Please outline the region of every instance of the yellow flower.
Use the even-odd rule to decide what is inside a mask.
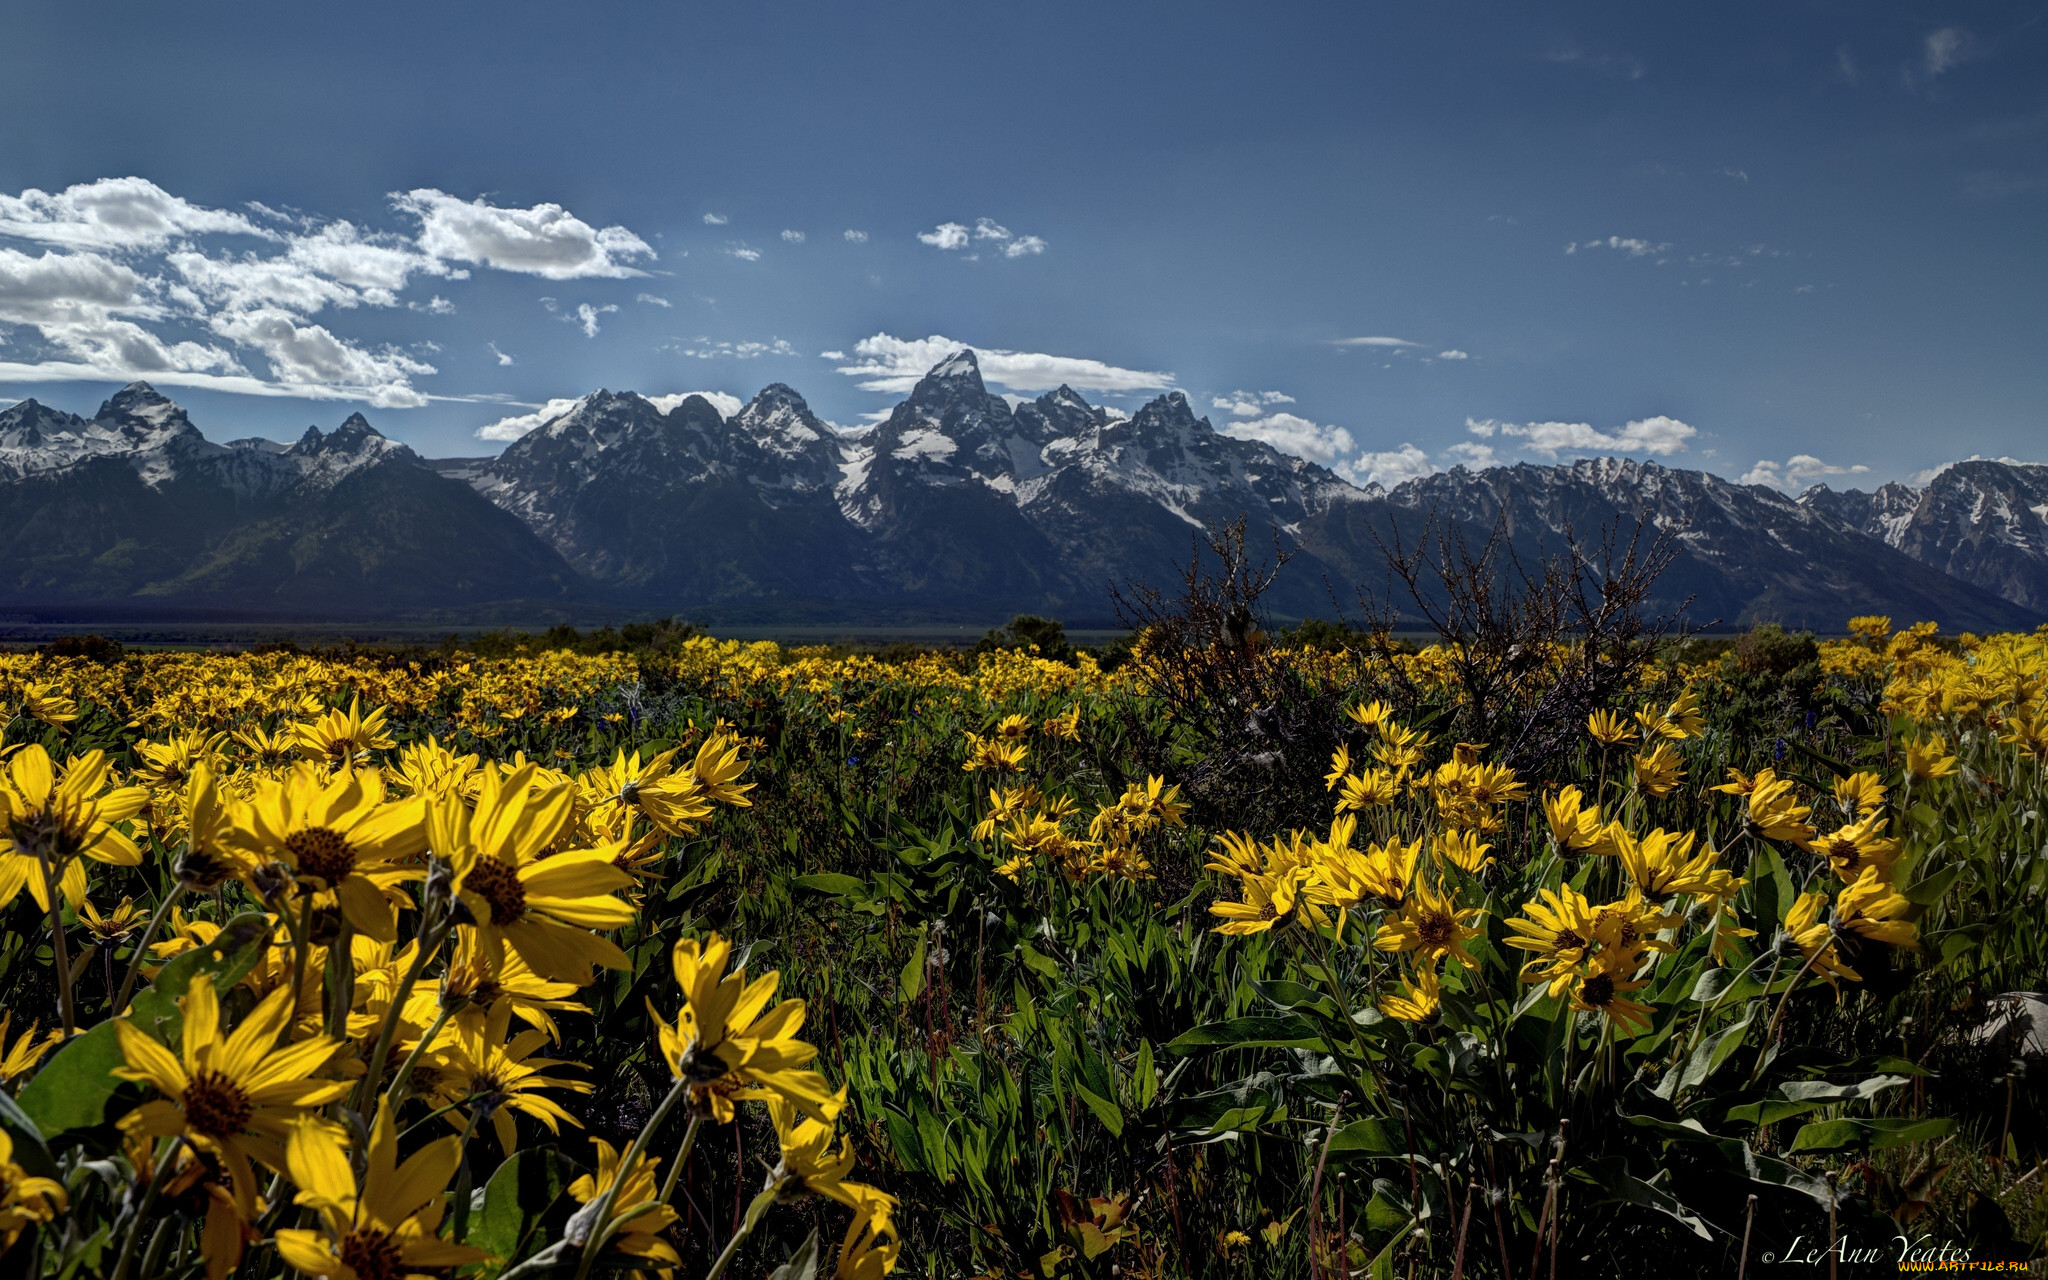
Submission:
[[[1509,918],[1505,923],[1511,935],[1504,940],[1507,946],[1534,953],[1521,969],[1522,982],[1549,982],[1551,997],[1560,996],[1572,980],[1577,967],[1585,958],[1594,941],[1595,919],[1590,900],[1568,883],[1556,890],[1542,889],[1537,900],[1524,902],[1524,916]]]
[[[1588,718],[1587,727],[1589,735],[1604,746],[1615,746],[1634,741],[1638,736],[1636,731],[1619,712],[1604,709],[1593,712]]]
[[[840,1252],[834,1271],[834,1280],[877,1280],[895,1270],[900,1250],[900,1241],[892,1222],[893,1197],[877,1192],[861,1199],[843,1237]]]
[[[196,764],[213,760],[228,737],[223,731],[209,735],[199,729],[158,742],[141,742],[134,749],[142,762],[133,775],[138,782],[153,790],[165,790],[183,787]]]
[[[616,849],[601,847],[542,855],[553,845],[570,818],[571,793],[566,781],[536,785],[536,766],[528,763],[508,771],[494,765],[480,771],[474,811],[455,798],[428,803],[428,826],[434,851],[451,862],[455,872],[454,889],[491,964],[497,967],[508,944],[543,979],[589,985],[592,964],[627,970],[631,964],[615,944],[591,930],[621,927],[636,918],[633,906],[611,895],[634,884],[631,875],[612,864]]]
[[[450,1136],[426,1144],[400,1164],[396,1129],[388,1101],[381,1100],[368,1147],[360,1191],[343,1142],[331,1127],[305,1120],[292,1127],[287,1154],[290,1178],[299,1188],[295,1203],[318,1212],[321,1229],[281,1228],[274,1235],[279,1256],[305,1275],[343,1280],[390,1280],[422,1274],[451,1274],[453,1269],[490,1258],[485,1250],[442,1240],[438,1234],[448,1186],[461,1162],[460,1139]]]
[[[222,1036],[219,1002],[210,975],[199,974],[179,1003],[183,1016],[180,1056],[123,1018],[114,1023],[125,1064],[114,1075],[149,1085],[163,1096],[129,1111],[119,1122],[125,1131],[153,1138],[182,1136],[194,1147],[219,1159],[227,1170],[242,1219],[255,1217],[252,1158],[283,1172],[284,1144],[294,1123],[312,1117],[314,1109],[345,1097],[349,1083],[315,1078],[341,1044],[322,1035],[277,1047],[291,1013],[290,993],[279,989],[261,1002],[230,1035]]]
[[[68,1196],[61,1183],[49,1178],[32,1176],[12,1159],[14,1148],[12,1135],[0,1128],[0,1252],[10,1249],[23,1231],[30,1225],[50,1222],[68,1207]]]
[[[1905,771],[1908,778],[1914,781],[1930,781],[1953,776],[1958,772],[1957,760],[1949,752],[1943,735],[1934,735],[1924,741],[1918,740],[1908,741],[1905,750]]]
[[[1785,930],[1812,968],[1833,985],[1838,976],[1861,982],[1861,976],[1841,958],[1830,922],[1821,918],[1821,909],[1827,901],[1827,895],[1817,891],[1802,893],[1786,916]]]
[[[694,758],[689,772],[702,795],[711,802],[749,808],[752,802],[744,797],[756,784],[738,784],[735,780],[749,768],[749,762],[741,758],[739,743],[730,734],[713,733],[700,748]]]
[[[1676,748],[1669,741],[1660,741],[1646,752],[1636,754],[1633,758],[1635,785],[1653,798],[1661,798],[1673,791],[1684,776],[1683,762]]]
[[[1575,1010],[1597,1012],[1624,1029],[1649,1029],[1651,1007],[1628,997],[1628,993],[1648,985],[1648,979],[1630,979],[1636,964],[1625,959],[1610,961],[1604,954],[1595,959],[1573,989],[1570,1006]]]
[[[278,767],[289,761],[295,753],[297,744],[292,728],[281,728],[275,732],[266,731],[259,725],[251,725],[233,732],[233,740],[249,751],[253,765],[264,768]]]
[[[1008,740],[1020,740],[1027,736],[1030,730],[1030,723],[1027,717],[1019,713],[1012,713],[1001,718],[994,731],[996,735]]]
[[[465,1123],[458,1113],[462,1104],[489,1118],[502,1151],[509,1156],[517,1147],[516,1112],[530,1115],[557,1135],[562,1120],[581,1128],[580,1122],[540,1091],[550,1089],[589,1093],[591,1085],[545,1075],[547,1069],[573,1064],[533,1056],[549,1039],[546,1031],[535,1027],[508,1038],[512,1003],[502,1000],[487,1010],[473,1010],[458,1018],[453,1043],[442,1055],[435,1096],[439,1105],[459,1107],[443,1117],[457,1128]]]
[[[1065,713],[1048,719],[1043,726],[1043,731],[1047,737],[1079,742],[1080,738],[1080,727],[1081,705],[1077,702]]]
[[[1912,904],[1887,883],[1878,867],[1869,867],[1838,893],[1835,906],[1835,929],[1899,948],[1918,950],[1917,925],[1905,918],[1913,911]]]
[[[347,767],[366,761],[371,751],[391,749],[396,743],[385,730],[387,710],[380,707],[366,716],[360,715],[360,698],[356,698],[346,714],[335,708],[314,721],[294,725],[290,730],[295,748],[303,759],[324,761],[335,766]]]
[[[1459,908],[1452,897],[1438,888],[1417,882],[1398,915],[1383,921],[1374,939],[1374,946],[1381,951],[1394,952],[1416,951],[1422,961],[1432,964],[1446,956],[1454,957],[1469,966],[1477,962],[1463,947],[1464,941],[1480,935],[1484,930],[1467,926],[1468,922],[1484,914],[1480,908]]]
[[[249,803],[237,807],[223,843],[254,860],[278,859],[290,865],[299,880],[322,900],[334,900],[352,926],[372,938],[391,942],[398,934],[392,899],[399,883],[425,874],[415,861],[427,848],[424,803],[418,799],[387,803],[380,775],[351,769],[324,781],[313,765],[302,763],[291,768],[281,780],[261,784]]]
[[[79,913],[88,931],[99,945],[116,945],[138,929],[149,919],[149,913],[134,906],[132,898],[124,897],[118,906],[104,917],[89,899],[80,904]]]
[[[1663,730],[1666,736],[1681,739],[1699,736],[1703,726],[1697,694],[1692,688],[1686,688],[1667,706],[1662,714]]]
[[[1815,830],[1805,821],[1811,812],[1810,806],[1798,804],[1792,780],[1778,777],[1772,768],[1765,767],[1751,777],[1732,767],[1728,771],[1731,781],[1714,786],[1711,790],[1746,798],[1746,820],[1764,838],[1792,843],[1802,843],[1812,838]]]
[[[600,1198],[618,1181],[620,1186],[610,1208],[610,1222],[594,1226],[594,1234],[600,1234],[613,1222],[621,1225],[608,1241],[608,1249],[654,1264],[663,1274],[680,1263],[680,1257],[660,1235],[679,1218],[675,1210],[660,1201],[657,1177],[660,1161],[642,1153],[621,1176],[621,1153],[604,1139],[594,1139],[598,1163],[595,1174],[585,1174],[571,1184],[568,1192],[580,1203],[588,1204]],[[628,1274],[639,1278],[647,1274],[635,1269]]]
[[[1853,636],[1867,645],[1875,645],[1883,643],[1890,634],[1893,625],[1891,617],[1876,615],[1852,617],[1848,623],[1848,629]]]
[[[1597,805],[1586,805],[1580,788],[1574,785],[1565,787],[1543,801],[1544,813],[1554,839],[1561,848],[1576,852],[1611,853],[1613,848]]]
[[[962,767],[967,772],[985,771],[1008,772],[1021,769],[1029,754],[1029,747],[1021,741],[1015,742],[992,736],[986,739],[969,731],[965,736],[967,741],[967,758]]]
[[[103,751],[95,750],[69,760],[60,779],[42,746],[31,743],[14,754],[0,779],[0,907],[12,902],[25,885],[43,912],[51,908],[46,874],[56,880],[66,900],[75,905],[86,899],[86,873],[77,859],[84,857],[112,865],[136,866],[142,855],[132,840],[114,825],[138,814],[148,802],[148,792],[136,786],[106,790],[111,771]]]
[[[780,1141],[781,1157],[779,1165],[768,1177],[776,1187],[778,1200],[793,1200],[809,1194],[827,1197],[858,1210],[864,1202],[881,1200],[893,1208],[895,1199],[870,1186],[845,1181],[855,1164],[850,1139],[841,1138],[836,1148],[832,1143],[835,1136],[831,1123],[802,1115],[789,1099],[777,1095],[765,1100]]]
[[[522,1020],[544,1031],[550,1041],[559,1043],[562,1037],[550,1011],[585,1011],[585,1007],[567,998],[579,990],[575,983],[547,980],[534,973],[516,950],[507,950],[495,966],[469,932],[458,932],[446,973],[437,984],[416,989],[405,1016],[420,1027],[432,1022],[436,1005],[444,1002],[489,1011],[504,1003]]]
[[[1392,712],[1384,703],[1376,700],[1368,704],[1360,706],[1355,705],[1346,709],[1346,716],[1364,728],[1372,729],[1391,718]]]
[[[1402,975],[1400,992],[1383,995],[1378,1003],[1379,1011],[1390,1018],[1410,1022],[1420,1022],[1432,1016],[1440,1006],[1440,984],[1434,967],[1426,965],[1417,970],[1419,981],[1411,980],[1406,974]]]
[[[1837,777],[1833,787],[1833,794],[1845,812],[1853,818],[1865,817],[1884,808],[1887,797],[1886,789],[1877,773],[1869,771],[1860,771],[1845,777]]]
[[[657,1018],[659,1046],[674,1077],[693,1082],[692,1104],[722,1124],[732,1119],[734,1099],[787,1099],[812,1117],[829,1122],[844,1104],[819,1073],[801,1069],[817,1056],[815,1047],[797,1038],[806,1016],[803,1000],[784,1000],[768,1011],[780,981],[776,971],[749,982],[744,968],[726,974],[732,944],[714,933],[704,944],[690,938],[677,942],[671,954],[675,975],[686,1001],[673,1026]]]
[[[1901,851],[1900,842],[1883,834],[1888,821],[1881,812],[1872,812],[1867,816],[1807,842],[1805,848],[1828,858],[1832,871],[1845,882],[1854,882],[1868,869],[1874,869],[1887,878]]]
[[[1728,896],[1737,888],[1728,871],[1715,867],[1721,853],[1709,847],[1694,857],[1695,832],[1675,833],[1659,828],[1639,839],[1618,824],[1609,833],[1623,866],[1644,897],[1659,901],[1680,893],[1697,896]]]
[[[1434,849],[1439,862],[1455,865],[1468,873],[1476,874],[1484,867],[1493,863],[1494,859],[1486,855],[1492,847],[1491,843],[1482,843],[1475,831],[1444,831],[1436,837]]]
[[[1391,804],[1399,794],[1395,778],[1388,770],[1375,768],[1341,778],[1341,788],[1337,803],[1338,811],[1359,811]]]
[[[1331,771],[1325,775],[1326,790],[1334,790],[1350,771],[1350,754],[1348,746],[1340,743],[1331,756]]]
[[[38,1041],[39,1022],[34,1023],[11,1044],[6,1043],[12,1017],[12,1010],[0,1014],[0,1082],[10,1082],[32,1070],[45,1054],[65,1040],[62,1030],[54,1029]]]
[[[1242,878],[1243,902],[1216,902],[1209,907],[1210,913],[1227,922],[1218,926],[1215,931],[1227,935],[1241,935],[1267,931],[1285,923],[1295,909],[1299,877],[1297,873],[1289,873],[1272,879],[1259,875],[1247,875]]]
[[[74,722],[79,715],[75,701],[60,692],[54,682],[39,682],[25,685],[22,697],[22,714],[60,729]]]

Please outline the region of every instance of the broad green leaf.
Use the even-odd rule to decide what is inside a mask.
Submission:
[[[1946,1118],[1913,1119],[1909,1118],[1862,1119],[1846,1118],[1809,1123],[1799,1130],[1790,1149],[1795,1152],[1833,1150],[1861,1146],[1876,1150],[1933,1140],[1953,1130],[1954,1122]]]
[[[1120,1137],[1123,1130],[1123,1116],[1116,1104],[1099,1096],[1076,1080],[1072,1086],[1082,1100],[1113,1135]]]
[[[915,1001],[922,990],[925,976],[927,945],[927,935],[921,933],[913,954],[902,969],[900,976],[901,999],[906,1003]]]
[[[1588,1178],[1619,1201],[1658,1210],[1681,1223],[1702,1239],[1712,1239],[1703,1220],[1670,1193],[1630,1174],[1624,1156],[1611,1156],[1594,1161],[1576,1171],[1577,1176]]]
[[[1760,1002],[1754,1002],[1747,1006],[1741,1019],[1702,1041],[1689,1056],[1681,1073],[1677,1088],[1681,1092],[1695,1088],[1704,1083],[1741,1047],[1760,1006]]]
[[[1283,1017],[1252,1016],[1207,1024],[1184,1033],[1166,1046],[1169,1051],[1182,1055],[1208,1048],[1325,1048],[1326,1039],[1311,1020],[1298,1015]]]
[[[271,937],[272,927],[262,914],[250,912],[235,916],[223,927],[212,942],[181,953],[162,967],[149,987],[134,996],[129,1009],[129,1022],[172,1048],[178,1048],[182,1034],[182,1013],[177,1002],[186,995],[192,980],[203,974],[211,977],[216,996],[223,996],[254,969]]]
[[[820,1239],[818,1231],[814,1228],[803,1244],[791,1255],[786,1263],[770,1274],[769,1280],[815,1280],[819,1263],[820,1251]]]
[[[35,1122],[4,1091],[0,1091],[0,1130],[4,1130],[13,1141],[13,1160],[31,1176],[61,1179],[61,1174]]]
[[[519,1256],[543,1217],[559,1202],[575,1172],[564,1157],[551,1146],[521,1150],[500,1164],[485,1187],[481,1208],[470,1220],[467,1242],[487,1250],[508,1263]]]
[[[1398,1157],[1407,1155],[1407,1148],[1401,1136],[1393,1131],[1387,1121],[1376,1117],[1367,1117],[1355,1121],[1345,1126],[1330,1140],[1328,1150],[1332,1156],[1355,1155],[1374,1157]]]
[[[866,881],[858,877],[839,873],[817,873],[794,878],[790,882],[792,888],[811,890],[831,896],[848,897],[859,895],[866,889]]]
[[[20,1109],[44,1135],[53,1140],[71,1131],[92,1128],[106,1122],[105,1105],[123,1082],[110,1073],[126,1064],[111,1020],[67,1042],[46,1062],[18,1096]]]
[[[1057,963],[1027,942],[1019,944],[1019,954],[1026,967],[1049,979],[1057,980],[1060,975],[1060,969]]]
[[[1906,889],[1903,894],[1910,903],[1927,908],[1937,903],[1961,874],[1963,864],[1957,863],[1931,875]]]

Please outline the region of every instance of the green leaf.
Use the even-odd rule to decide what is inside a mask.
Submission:
[[[1252,983],[1254,990],[1265,999],[1284,1010],[1310,1009],[1329,1017],[1336,1017],[1338,1010],[1333,999],[1310,987],[1286,979]]]
[[[559,1202],[574,1172],[564,1157],[551,1146],[521,1150],[500,1164],[485,1187],[482,1208],[470,1221],[467,1242],[489,1251],[508,1263],[517,1258],[544,1216]]]
[[[818,1231],[814,1228],[804,1243],[792,1254],[787,1262],[770,1274],[769,1280],[815,1280],[819,1263],[820,1241]]]
[[[1702,1041],[1689,1056],[1681,1074],[1677,1087],[1680,1092],[1694,1088],[1704,1083],[1741,1047],[1761,1002],[1753,1002],[1746,1007],[1742,1019]]]
[[[223,996],[252,971],[269,943],[273,927],[261,913],[247,912],[233,917],[210,943],[195,947],[176,956],[159,971],[151,985],[133,998],[129,1011],[129,1022],[174,1049],[181,1043],[182,1013],[177,1002],[185,996],[193,979],[203,974],[211,977],[216,996]]]
[[[868,883],[859,877],[838,873],[818,873],[794,878],[790,883],[792,888],[811,890],[831,896],[846,897],[861,896]]]
[[[1675,1219],[1703,1239],[1712,1239],[1702,1219],[1670,1193],[1630,1174],[1624,1156],[1611,1156],[1593,1162],[1588,1170],[1579,1172],[1578,1176],[1588,1177],[1617,1200],[1657,1210]]]
[[[1253,1016],[1206,1024],[1184,1033],[1166,1046],[1169,1051],[1183,1055],[1205,1048],[1326,1048],[1326,1039],[1312,1021],[1298,1014],[1284,1017]]]
[[[1903,895],[1909,902],[1922,907],[1932,906],[1940,900],[1962,872],[1962,865],[1958,863],[1925,878],[1904,891]]]
[[[1049,979],[1056,980],[1060,977],[1060,969],[1057,963],[1039,951],[1028,942],[1019,944],[1019,954],[1026,967]]]
[[[43,1134],[54,1140],[71,1131],[93,1128],[106,1122],[105,1105],[123,1082],[111,1074],[126,1063],[110,1020],[67,1042],[48,1060],[18,1096],[19,1108]]]
[[[923,988],[926,964],[927,936],[921,933],[914,953],[906,963],[900,974],[900,987],[903,1001],[907,1003],[915,1001]]]
[[[1123,1116],[1116,1104],[1099,1096],[1077,1081],[1073,1081],[1073,1089],[1115,1137],[1121,1137],[1123,1130]]]
[[[1331,1156],[1356,1155],[1372,1157],[1398,1157],[1407,1155],[1406,1143],[1379,1118],[1369,1117],[1351,1122],[1335,1134],[1328,1144]]]
[[[1799,1130],[1790,1149],[1795,1152],[1835,1150],[1865,1145],[1874,1150],[1933,1140],[1945,1135],[1954,1128],[1953,1120],[1945,1118],[1920,1119],[1900,1118],[1855,1119],[1846,1118],[1810,1123]]]
[[[0,1129],[12,1139],[14,1151],[13,1159],[31,1176],[44,1177],[61,1180],[62,1176],[35,1122],[4,1091],[0,1091]]]

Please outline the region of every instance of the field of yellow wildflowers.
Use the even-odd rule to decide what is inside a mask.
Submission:
[[[0,1008],[0,1271],[108,1280],[435,1276],[1057,1277],[1733,1275],[1791,1247],[1952,1247],[1980,1260],[2041,1258],[2047,1138],[2035,991],[2048,967],[2048,634],[1961,638],[1859,618],[1843,641],[1758,632],[1725,646],[1675,645],[1624,698],[1592,710],[1569,751],[1511,769],[1488,743],[1462,741],[1457,656],[1433,647],[1370,660],[1337,644],[1292,648],[1254,632],[1226,639],[1293,682],[1307,731],[1224,697],[1191,716],[1171,656],[1138,642],[1121,663],[1020,649],[892,660],[690,637],[657,648],[0,655]],[[1219,768],[1218,734],[1257,740]]]

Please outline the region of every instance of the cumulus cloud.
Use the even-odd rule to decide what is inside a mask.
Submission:
[[[776,338],[768,342],[748,341],[742,342],[716,341],[700,336],[690,345],[669,344],[665,348],[696,359],[749,359],[769,355],[797,357],[802,354],[784,339]]]
[[[1355,483],[1377,483],[1387,488],[1392,488],[1406,481],[1431,474],[1438,469],[1430,460],[1427,452],[1405,441],[1398,449],[1363,453],[1350,462],[1340,464],[1334,469]]]
[[[724,252],[737,259],[748,262],[758,261],[762,255],[760,251],[742,243],[727,246]]]
[[[917,239],[923,243],[946,251],[957,250],[966,246],[970,239],[969,229],[962,224],[953,222],[940,223],[933,231],[918,233]]]
[[[1659,415],[1626,423],[1618,432],[1604,432],[1587,423],[1539,422],[1520,424],[1467,419],[1467,431],[1481,438],[1491,438],[1496,434],[1523,440],[1522,449],[1554,459],[1564,454],[1577,455],[1596,453],[1638,453],[1656,456],[1687,452],[1687,441],[1697,435],[1697,429],[1674,418]]]
[[[579,404],[581,400],[572,399],[551,399],[534,411],[526,414],[505,417],[476,429],[473,433],[476,438],[489,441],[510,441],[517,440],[548,422],[571,411]]]
[[[652,404],[664,413],[671,412],[691,396],[699,396],[710,402],[727,421],[737,415],[744,406],[744,402],[738,397],[728,393],[716,391],[689,391],[647,397]]]
[[[1017,238],[1004,246],[1003,253],[1006,258],[1017,258],[1030,255],[1043,254],[1048,243],[1036,235],[1026,235]]]
[[[707,212],[702,216],[702,220],[705,225],[718,226],[723,226],[728,224],[730,220],[728,216],[711,212]]]
[[[379,407],[417,407],[428,402],[426,396],[409,385],[410,377],[435,373],[434,367],[391,348],[375,353],[337,336],[322,325],[303,323],[289,312],[276,308],[261,308],[217,315],[209,322],[213,331],[237,344],[260,352],[268,360],[273,376],[283,383],[345,389]]]
[[[974,233],[975,239],[992,239],[1000,241],[1011,239],[1011,233],[1007,228],[986,217],[976,219]]]
[[[420,249],[435,258],[486,265],[498,269],[558,280],[595,277],[620,278],[646,274],[628,264],[627,259],[656,256],[647,242],[620,225],[597,229],[555,204],[543,203],[526,209],[494,206],[481,199],[466,201],[435,189],[423,188],[391,195],[395,208],[421,219]]]
[[[669,299],[646,292],[636,294],[636,301],[644,304],[657,306],[666,309],[671,308],[672,304]]]
[[[1439,353],[1438,358],[1444,360],[1459,361],[1469,359],[1469,353],[1456,349],[1447,349]]]
[[[1443,452],[1457,462],[1473,469],[1483,469],[1497,465],[1497,454],[1492,446],[1474,441],[1463,441],[1450,446]]]
[[[779,234],[782,240],[789,243],[803,243],[806,239],[805,233],[799,230],[785,229]]]
[[[1273,404],[1294,403],[1294,397],[1277,391],[1234,391],[1226,394],[1213,397],[1211,401],[1212,408],[1230,413],[1236,417],[1255,417],[1267,412]]]
[[[1334,463],[1352,453],[1355,446],[1352,436],[1342,427],[1318,424],[1311,420],[1283,411],[1252,419],[1229,422],[1222,433],[1240,438],[1263,441],[1284,453],[1327,465]]]
[[[1130,392],[1173,388],[1173,374],[1124,368],[1091,359],[1014,351],[973,346],[984,380],[1020,392],[1044,392],[1064,384],[1079,390]],[[839,373],[862,379],[858,384],[863,390],[908,393],[930,369],[968,345],[936,334],[922,339],[902,339],[880,332],[853,345],[854,362],[838,366]]]
[[[1783,462],[1760,460],[1739,479],[1741,483],[1787,489],[1802,489],[1813,482],[1824,478],[1866,474],[1871,468],[1861,464],[1846,466],[1829,464],[1810,454],[1797,454]]]
[[[610,313],[616,313],[620,309],[615,303],[597,307],[588,303],[578,304],[573,316],[561,317],[566,321],[572,321],[578,325],[587,338],[594,338],[600,331],[599,316]]]
[[[865,230],[848,229],[843,232],[843,238],[848,242],[858,244],[864,244],[868,242],[869,236]]]
[[[130,176],[74,185],[54,194],[31,188],[16,196],[0,195],[0,235],[67,248],[119,251],[160,249],[176,238],[201,234],[234,234],[276,240],[279,234],[237,213],[204,208],[172,195],[148,180]]]

